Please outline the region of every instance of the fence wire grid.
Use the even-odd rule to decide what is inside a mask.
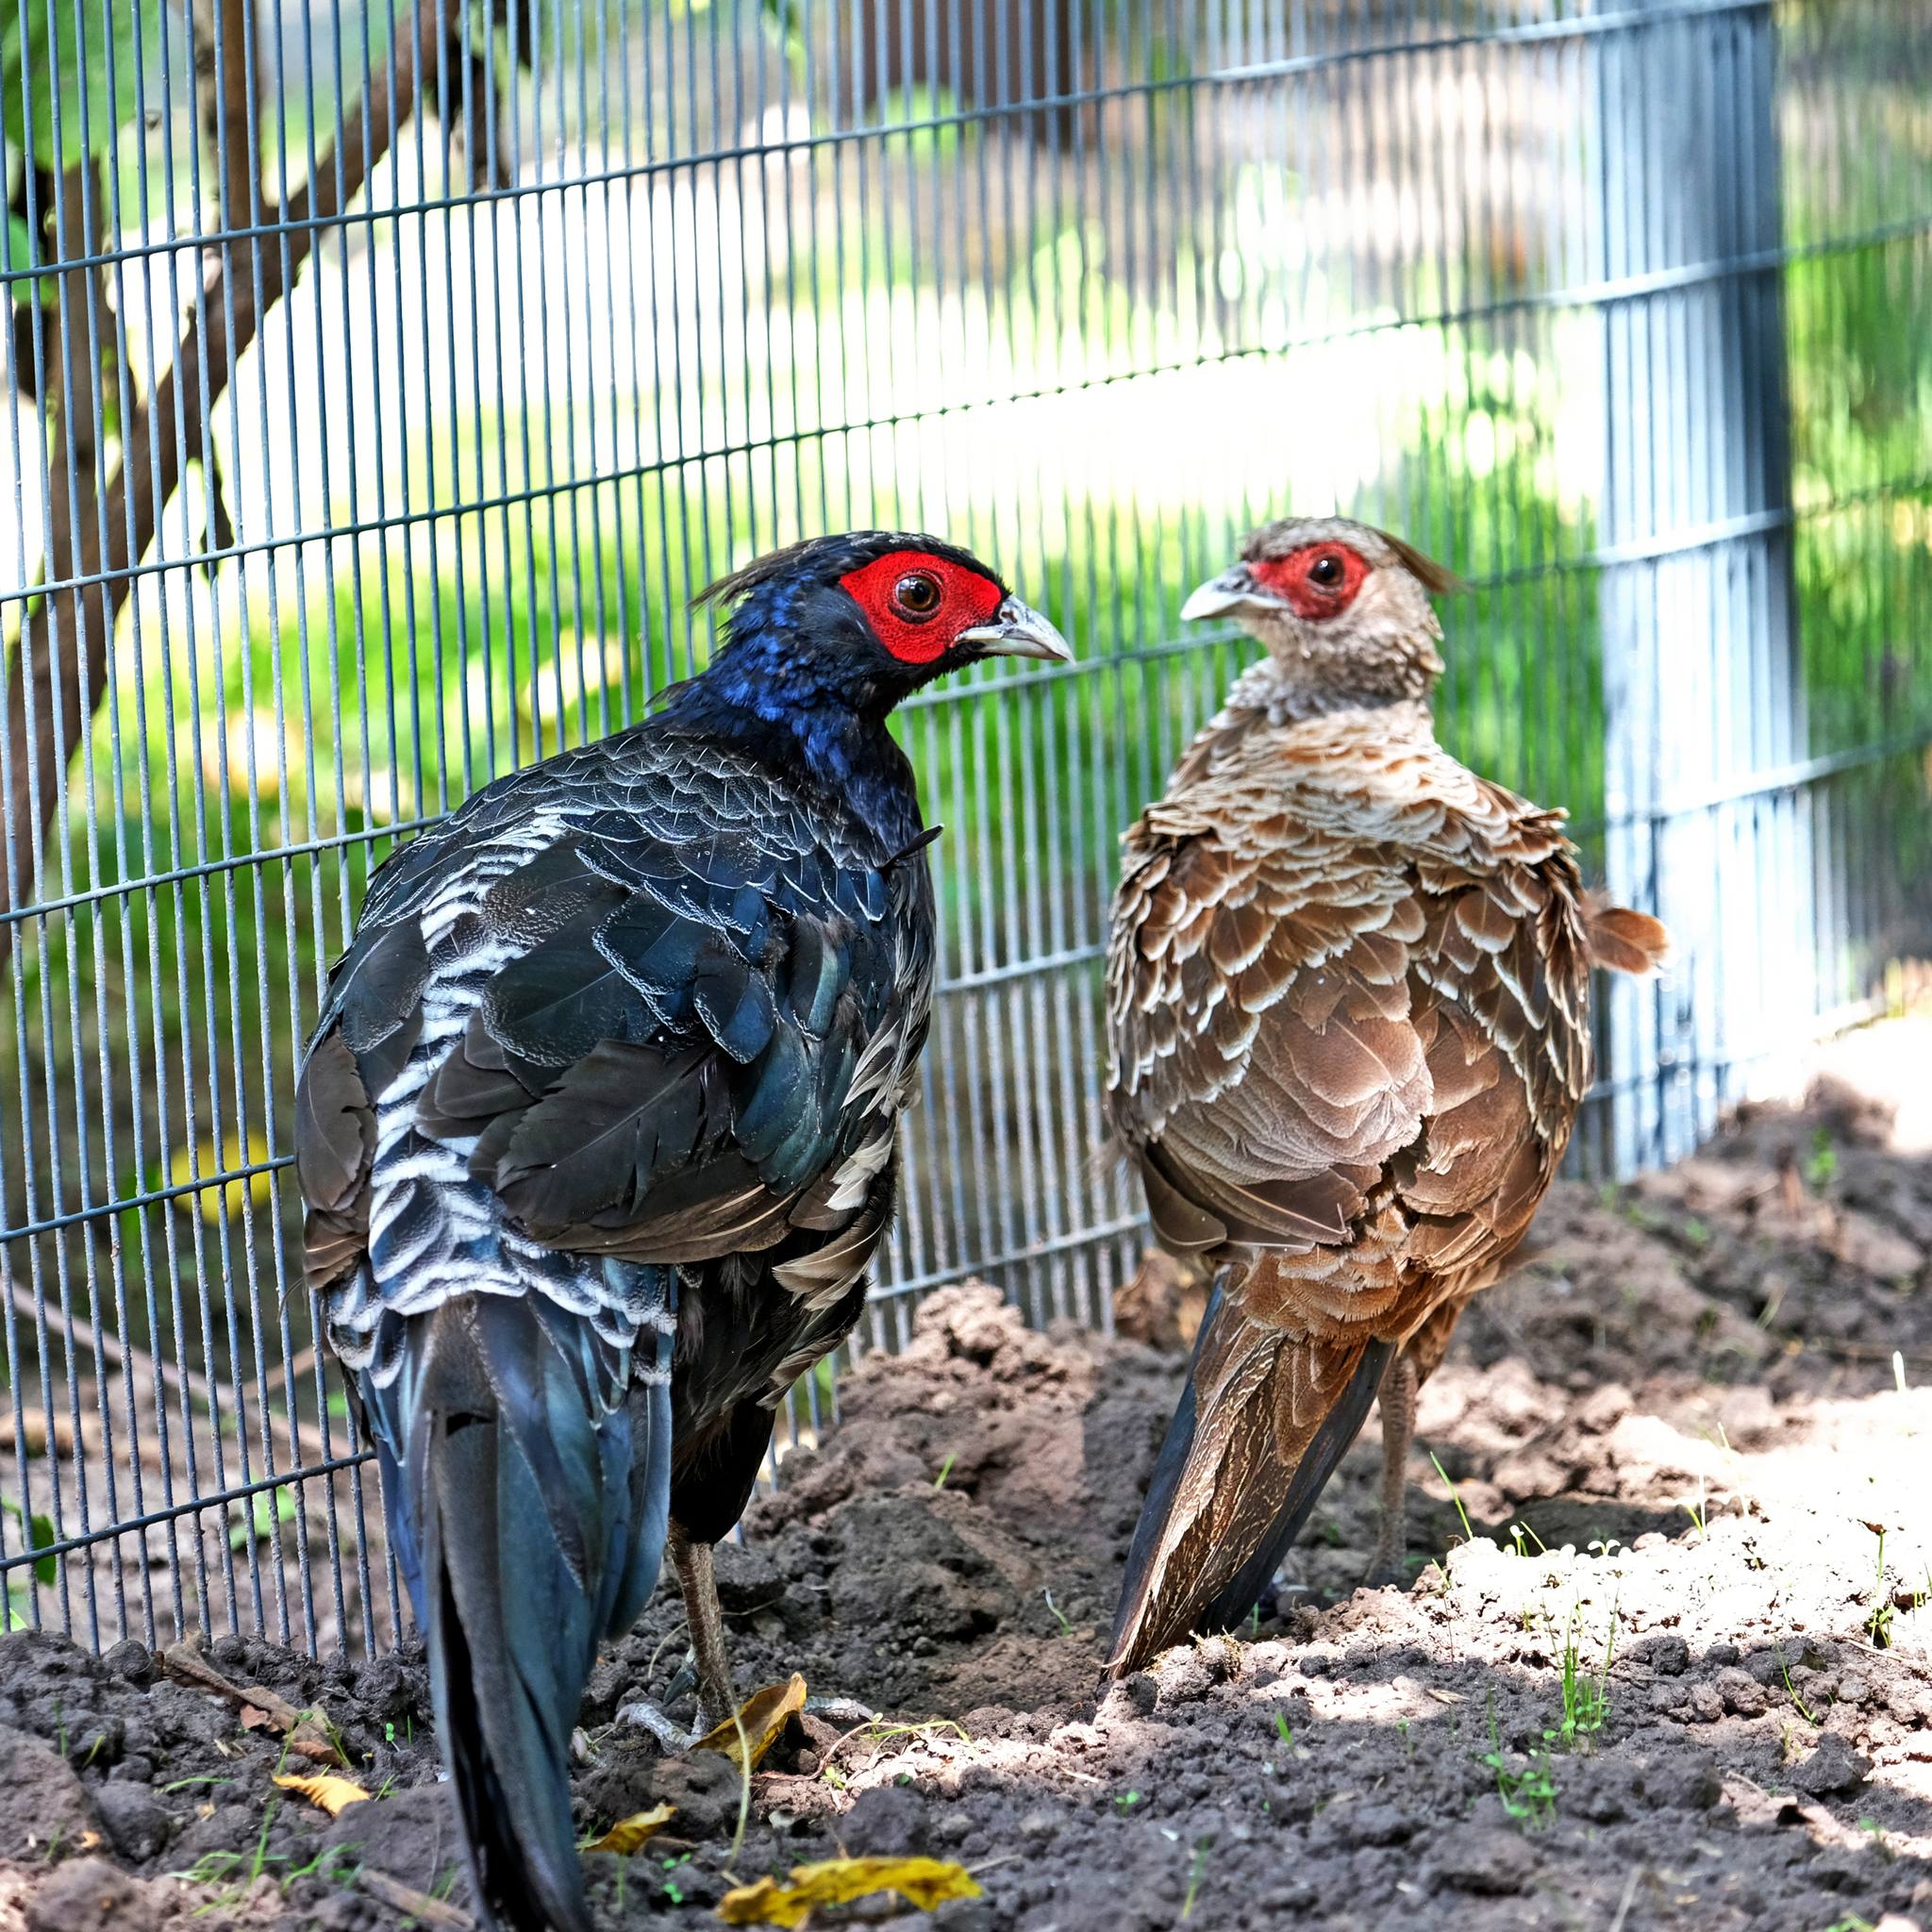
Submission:
[[[318,1651],[391,1642],[399,1615],[375,1490],[302,1292],[289,1115],[301,1038],[375,864],[492,774],[627,722],[709,647],[689,592],[765,546],[844,525],[932,528],[988,554],[1074,641],[1074,666],[976,673],[920,695],[900,720],[935,821],[942,977],[900,1214],[859,1345],[896,1344],[920,1292],[979,1273],[1041,1319],[1102,1324],[1141,1238],[1139,1199],[1100,1163],[1101,958],[1117,839],[1254,647],[1180,627],[1179,604],[1255,521],[1339,508],[1400,529],[1474,586],[1447,608],[1441,735],[1471,763],[1574,815],[1591,869],[1676,929],[1677,968],[1605,1004],[1603,1077],[1576,1138],[1577,1168],[1610,1174],[1682,1153],[1792,1044],[1877,1004],[1932,922],[1932,11],[1886,0],[0,0],[8,331],[0,475],[20,513],[0,534],[0,640],[7,658],[0,1035],[0,1303],[10,1397],[0,1419],[0,1562],[10,1624],[58,1627],[91,1644],[257,1628]],[[795,1391],[781,1437],[818,1429],[833,1396],[828,1373]]]

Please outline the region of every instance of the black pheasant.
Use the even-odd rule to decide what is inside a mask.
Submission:
[[[892,706],[936,675],[993,654],[1064,659],[1058,633],[970,555],[924,536],[866,533],[811,541],[760,560],[708,591],[732,608],[714,660],[643,724],[496,781],[380,868],[310,1043],[299,1091],[296,1157],[308,1211],[308,1271],[382,1471],[391,1543],[429,1647],[435,1702],[477,1897],[517,1927],[588,1925],[566,1780],[570,1735],[596,1644],[635,1619],[670,1543],[690,1614],[706,1721],[729,1709],[731,1690],[708,1557],[747,1499],[784,1390],[850,1330],[894,1201],[894,1130],[927,1028],[933,973],[932,890],[913,773],[886,729]]]

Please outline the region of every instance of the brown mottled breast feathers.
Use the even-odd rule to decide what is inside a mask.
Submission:
[[[1412,1343],[1433,1367],[1463,1300],[1502,1273],[1555,1174],[1591,1074],[1589,968],[1656,958],[1662,937],[1653,920],[1588,903],[1561,819],[1474,776],[1440,749],[1421,703],[1285,720],[1236,695],[1126,839],[1108,965],[1111,1125],[1139,1166],[1157,1235],[1167,1247],[1193,1251],[1216,1279],[1185,1397],[1163,1448],[1128,1564],[1109,1669],[1132,1669],[1192,1627],[1223,1627],[1245,1612],[1362,1418],[1390,1359]]]
[[[1256,1261],[1244,1290],[1257,1315],[1296,1329],[1402,1333],[1470,1274],[1496,1265],[1521,1237],[1559,1158],[1591,1072],[1584,895],[1560,820],[1472,776],[1419,732],[1390,740],[1384,724],[1329,718],[1280,728],[1255,712],[1214,728],[1129,837],[1109,961],[1112,1124],[1147,1177],[1150,1208],[1163,1241]]]

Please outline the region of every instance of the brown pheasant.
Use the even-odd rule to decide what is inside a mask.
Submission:
[[[1260,1595],[1379,1390],[1387,1451],[1383,1560],[1401,1551],[1401,1483],[1418,1380],[1439,1362],[1460,1305],[1505,1271],[1555,1174],[1591,1075],[1589,972],[1592,963],[1643,973],[1663,957],[1667,935],[1653,918],[1587,899],[1563,818],[1472,774],[1436,743],[1429,705],[1441,631],[1427,596],[1455,580],[1402,541],[1345,520],[1286,520],[1256,533],[1236,567],[1191,595],[1184,618],[1237,617],[1266,648],[1127,838],[1108,961],[1111,1122],[1141,1174],[1158,1240],[1208,1268],[1214,1289],[1130,1551],[1108,1668],[1128,1672],[1193,1628],[1229,1628]]]

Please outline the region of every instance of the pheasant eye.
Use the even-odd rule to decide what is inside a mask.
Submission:
[[[893,587],[892,603],[899,614],[915,623],[924,623],[937,613],[941,601],[941,589],[934,577],[923,572],[914,572],[900,577]]]
[[[1318,556],[1309,566],[1308,576],[1312,583],[1324,589],[1332,589],[1340,584],[1344,575],[1344,566],[1340,557],[1332,552],[1324,552]]]

